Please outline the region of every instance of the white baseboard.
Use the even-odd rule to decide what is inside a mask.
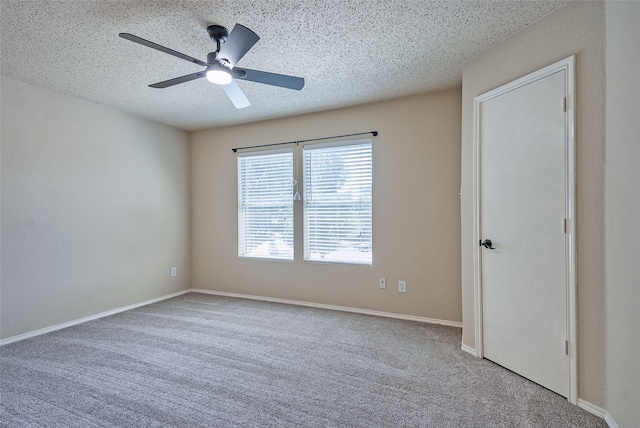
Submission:
[[[475,349],[463,343],[461,345],[461,350],[470,354],[474,356],[475,357],[477,357],[477,354]]]
[[[614,420],[612,415],[606,410],[585,400],[578,398],[577,402],[577,406],[599,417],[603,418],[610,428],[619,428],[618,424]]]
[[[306,302],[233,293],[222,292],[200,289],[194,289],[192,288],[138,303],[114,309],[78,319],[14,336],[0,340],[0,346],[19,341],[90,321],[122,312],[143,306],[191,292],[196,292],[231,297],[250,299],[318,308],[334,310],[377,316],[443,325],[461,328],[463,323],[458,322],[407,315],[347,307]]]
[[[577,402],[577,406],[595,415],[604,419],[606,415],[606,411],[602,408],[587,401],[582,399],[578,398]]]
[[[398,319],[414,321],[448,326],[462,328],[462,323],[453,321],[444,320],[408,315],[385,312],[348,307],[324,304],[293,300],[274,298],[252,295],[241,294],[200,289],[190,289],[189,292],[195,292],[230,297],[264,301],[324,309],[377,316]]]
[[[86,322],[94,320],[143,306],[174,297],[190,292],[191,290],[187,289],[167,295],[126,306],[114,309],[78,319],[49,327],[44,328],[0,340],[0,346],[48,333]]]
[[[604,418],[606,423],[608,424],[609,428],[619,428],[618,424],[617,424],[613,418],[613,417],[608,411],[604,411],[606,412],[605,418]]]

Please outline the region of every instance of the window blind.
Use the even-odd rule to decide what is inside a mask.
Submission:
[[[293,150],[278,151],[243,153],[238,156],[238,249],[239,257],[288,260],[293,260]]]
[[[337,145],[313,145],[304,147],[304,248],[304,261],[348,263],[372,265],[372,142],[368,139],[348,142]]]

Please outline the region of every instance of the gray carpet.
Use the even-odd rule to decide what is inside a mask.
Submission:
[[[166,301],[0,347],[0,425],[8,427],[166,427],[594,427],[607,427],[604,421],[568,403],[565,399],[486,360],[478,360],[460,350],[461,329],[294,306],[190,293]]]

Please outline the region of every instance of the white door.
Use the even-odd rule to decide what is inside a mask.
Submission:
[[[482,295],[482,333],[484,357],[566,397],[569,392],[569,368],[565,345],[567,338],[567,270],[565,222],[567,215],[567,187],[565,179],[565,119],[564,106],[566,70],[561,70],[490,99],[481,103],[479,113],[479,241],[490,240],[492,245],[480,246],[480,268]]]

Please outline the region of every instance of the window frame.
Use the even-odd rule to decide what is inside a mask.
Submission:
[[[242,152],[237,154],[236,166],[237,182],[237,248],[238,258],[244,260],[259,260],[268,261],[291,262],[295,261],[295,207],[293,199],[293,191],[295,154],[293,148],[286,148],[282,149],[260,150]],[[247,244],[246,233],[246,222],[243,222],[242,216],[246,215],[246,205],[242,195],[245,189],[241,186],[245,182],[242,179],[241,159],[245,158],[267,156],[280,155],[282,154],[289,154],[291,163],[290,168],[290,197],[288,206],[290,206],[290,232],[290,242],[291,252],[290,256],[283,257],[273,256],[275,257],[253,256],[246,249]],[[280,186],[277,190],[281,189]]]
[[[373,212],[374,168],[374,152],[373,143],[371,138],[336,141],[331,142],[302,144],[302,152],[298,157],[302,164],[302,184],[303,194],[302,198],[303,206],[302,220],[303,238],[303,261],[307,263],[334,264],[360,266],[366,266],[371,267],[373,264]],[[368,243],[370,248],[368,252],[370,256],[368,260],[362,261],[352,259],[348,260],[333,259],[323,260],[309,257],[309,227],[307,215],[308,213],[307,171],[306,150],[310,151],[334,148],[338,148],[365,144],[370,146],[370,177],[369,182],[370,184],[369,195],[370,193],[369,210],[370,215],[368,221],[370,228],[368,231],[370,237]]]

